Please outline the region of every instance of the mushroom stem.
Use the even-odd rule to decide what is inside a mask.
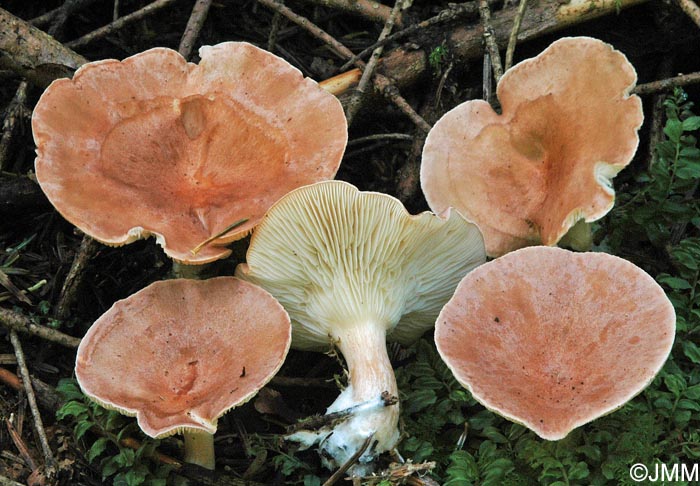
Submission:
[[[392,449],[397,443],[399,436],[398,426],[399,410],[398,402],[394,405],[387,406],[383,397],[389,396],[398,397],[398,390],[394,372],[387,354],[385,326],[372,322],[350,326],[344,326],[333,336],[347,363],[350,383],[329,408],[326,413],[336,412],[362,403],[377,404],[362,408],[335,427],[333,433],[322,442],[321,448],[336,460],[337,465],[345,463],[363,444],[367,437],[374,434],[373,443],[360,458],[359,462],[369,462],[379,453]]]
[[[215,470],[214,438],[213,434],[204,431],[189,429],[185,429],[183,433],[184,437],[184,461],[190,463],[195,464],[210,470]]]

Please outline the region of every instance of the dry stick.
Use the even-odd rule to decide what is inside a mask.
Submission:
[[[31,377],[31,382],[39,405],[43,408],[55,414],[63,402],[61,398],[52,386],[35,377]],[[0,382],[1,382],[17,391],[22,390],[22,383],[19,377],[5,368],[0,368]]]
[[[356,62],[372,52],[377,48],[410,35],[420,30],[451,21],[463,16],[472,15],[478,13],[478,8],[475,3],[469,2],[470,3],[459,4],[442,11],[435,16],[413,25],[409,26],[402,30],[388,36],[384,40],[379,40],[351,58],[342,66],[336,71],[343,72],[350,68]],[[489,1],[495,3],[495,0]]]
[[[386,23],[391,15],[391,9],[375,0],[304,0],[310,3],[333,9],[341,10],[350,13],[362,16],[372,21]]]
[[[207,16],[213,0],[197,0],[194,6],[183,35],[179,46],[178,51],[184,58],[188,59],[192,51],[195,42],[200,33]]]
[[[370,445],[373,438],[373,434],[368,436],[358,450],[336,471],[331,476],[322,486],[331,486],[344,476],[345,472],[354,465]]]
[[[680,87],[692,84],[700,83],[700,72],[695,72],[687,74],[648,83],[638,85],[632,91],[634,94],[643,95],[665,91],[668,91],[676,87]]]
[[[491,24],[491,16],[490,9],[486,0],[479,0],[479,12],[483,28],[483,36],[490,59],[491,65],[493,69],[493,76],[497,84],[503,74],[503,69],[494,30]]]
[[[541,0],[532,5],[524,13],[520,31],[517,37],[519,42],[527,41],[589,20],[614,13],[650,0],[573,0],[563,6],[559,0]],[[426,51],[397,48],[385,54],[382,60],[382,73],[392,79],[400,87],[408,86],[418,81],[430,69]],[[483,27],[479,25],[458,26],[446,33],[440,33],[440,38],[447,37],[447,46],[456,63],[483,57]],[[512,28],[516,12],[513,8],[494,13],[491,20],[499,44],[505,47]],[[336,77],[332,77],[323,83],[333,83]],[[341,76],[350,75],[344,72]]]
[[[56,309],[56,317],[60,319],[64,319],[70,315],[70,308],[76,300],[77,290],[84,274],[83,271],[88,262],[97,252],[100,246],[98,242],[86,235],[84,235],[77,253],[74,258],[70,269],[65,279],[61,291]]]
[[[270,52],[274,52],[275,47],[277,42],[277,38],[282,24],[282,17],[279,12],[275,12],[271,21],[271,25],[270,32],[268,36],[267,49]]]
[[[682,10],[700,27],[700,7],[691,0],[678,0],[678,3]]]
[[[348,48],[314,24],[304,17],[295,13],[285,6],[273,0],[258,0],[258,2],[273,10],[278,12],[294,23],[305,29],[314,36],[318,38],[329,45],[336,54],[342,58],[349,59],[353,54]],[[401,96],[398,90],[389,79],[382,75],[377,73],[373,81],[375,87],[381,93],[388,98],[407,116],[418,126],[425,131],[429,131],[430,127]],[[365,66],[363,62],[358,60],[356,64],[360,69],[364,69]]]
[[[47,24],[53,21],[56,16],[63,16],[68,17],[73,13],[88,6],[97,1],[98,0],[66,0],[62,5],[39,16],[34,18],[29,21],[32,25],[39,26]]]
[[[144,18],[175,2],[177,0],[157,0],[152,3],[105,26],[89,33],[75,40],[65,43],[66,46],[72,49],[83,46],[93,41],[104,37],[113,33],[131,23]]]
[[[37,403],[31,383],[30,376],[26,364],[20,341],[15,330],[10,330],[10,336],[11,342],[14,348],[18,367],[22,379],[25,392],[32,414],[34,427],[40,442],[45,461],[44,466],[46,476],[50,479],[54,477],[56,473],[56,464],[46,436]]]
[[[17,430],[10,419],[5,419],[6,428],[17,450],[29,469],[33,472],[38,468],[30,453],[26,444],[21,436],[21,432]],[[21,418],[16,422],[21,425]]]
[[[55,78],[70,75],[73,69],[87,62],[85,58],[68,49],[49,35],[6,11],[0,8],[0,68],[8,68],[19,74],[38,86],[45,87]]]
[[[360,106],[366,91],[367,86],[371,79],[380,57],[383,51],[383,46],[379,46],[373,52],[365,67],[358,85],[350,99],[346,108],[346,117],[348,126],[350,126]],[[394,26],[396,18],[401,9],[403,4],[403,0],[396,0],[390,15],[385,24],[378,38],[380,41],[387,37],[391,32]]]
[[[509,39],[505,59],[504,71],[507,71],[513,64],[514,51],[517,42],[517,38],[525,11],[526,10],[527,0],[520,0],[520,1]]]
[[[0,486],[25,486],[24,484],[20,483],[19,483],[4,476],[0,475]]]
[[[77,348],[80,342],[80,339],[63,333],[53,329],[35,324],[26,317],[21,314],[8,309],[0,308],[0,324],[12,331],[20,332],[30,334],[55,343],[71,348]]]
[[[0,139],[0,171],[4,170],[11,141],[18,119],[25,108],[25,104],[27,96],[27,91],[28,83],[25,81],[21,81],[11,102],[2,126],[2,136]]]

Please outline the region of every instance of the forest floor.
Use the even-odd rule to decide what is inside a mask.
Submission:
[[[314,450],[300,451],[282,440],[287,426],[302,417],[323,413],[345,381],[342,361],[332,355],[292,350],[278,376],[254,399],[222,417],[216,437],[217,469],[213,475],[179,463],[181,443],[177,436],[156,441],[143,435],[133,421],[89,404],[73,381],[77,341],[114,302],[170,275],[171,262],[152,238],[115,249],[91,242],[55,211],[35,181],[31,113],[43,90],[53,78],[69,75],[84,60],[121,59],[159,45],[178,50],[190,61],[198,62],[197,48],[226,41],[245,41],[273,52],[318,82],[352,70],[345,48],[355,54],[374,47],[387,24],[395,23],[364,96],[355,97],[352,88],[338,95],[351,120],[348,146],[336,177],[363,189],[397,196],[412,214],[429,209],[418,183],[421,154],[427,130],[448,110],[493,88],[477,1],[456,4],[439,0],[408,0],[392,13],[392,6],[357,0],[285,0],[202,0],[179,0],[1,0],[0,7],[7,10],[0,19],[0,110],[4,121],[0,149],[0,485],[166,485],[189,477],[190,484],[283,485],[345,484],[346,480],[323,468]],[[413,347],[389,346],[398,377],[402,406],[400,454],[382,456],[375,477],[362,480],[362,484],[460,485],[479,484],[635,484],[628,475],[631,464],[696,464],[700,459],[700,296],[700,206],[698,199],[700,156],[696,147],[697,128],[688,123],[677,135],[668,127],[692,117],[700,94],[700,8],[694,0],[581,0],[576,10],[557,0],[528,0],[514,51],[514,63],[535,56],[560,37],[590,35],[621,50],[636,68],[645,115],[636,157],[616,179],[617,208],[594,226],[595,250],[613,253],[639,265],[664,285],[680,319],[672,358],[650,388],[619,411],[577,430],[561,442],[548,442],[484,409],[459,386],[438,357],[430,332]],[[504,56],[518,10],[518,1],[489,1],[491,28]],[[229,276],[244,258],[248,239],[233,244],[233,255],[218,264],[217,273]],[[29,39],[37,35],[30,24],[52,35],[60,44],[35,37],[47,55],[40,61]],[[34,411],[21,380],[23,369],[31,374],[38,405]]]

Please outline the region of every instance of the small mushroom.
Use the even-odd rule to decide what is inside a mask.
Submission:
[[[153,234],[168,256],[188,265],[206,263],[225,257],[231,252],[222,246],[247,235],[276,200],[293,188],[335,176],[347,142],[347,125],[340,102],[281,58],[244,42],[229,42],[200,48],[200,64],[187,63],[176,51],[158,47],[120,61],[108,60],[85,64],[71,79],[58,79],[44,92],[33,113],[32,124],[37,150],[36,177],[50,201],[66,219],[100,242],[116,247]],[[192,251],[213,236],[215,241],[198,251]],[[228,226],[246,220],[228,233]]]
[[[444,115],[430,131],[424,147],[421,170],[421,186],[431,209],[439,214],[451,206],[479,226],[484,236],[488,256],[499,256],[518,248],[535,244],[555,245],[579,219],[589,222],[602,218],[614,205],[614,194],[611,179],[630,162],[638,146],[638,130],[644,120],[640,98],[630,93],[637,79],[634,68],[621,53],[602,41],[585,37],[558,39],[537,57],[519,63],[504,74],[496,88],[503,114],[497,114],[486,101],[474,100],[461,104]]]
[[[521,249],[483,265],[466,276],[460,283],[454,295],[442,310],[436,322],[435,339],[440,354],[459,382],[470,390],[475,399],[491,410],[531,429],[541,437],[550,440],[561,440],[573,429],[619,408],[645,388],[660,370],[671,350],[675,333],[675,315],[673,306],[654,279],[630,262],[604,253],[576,253],[558,248],[540,246]]]
[[[369,463],[379,454],[395,447],[399,437],[398,425],[397,385],[386,348],[386,338],[406,344],[412,342],[433,325],[435,317],[464,274],[485,261],[483,241],[477,228],[454,213],[445,220],[426,212],[412,217],[397,199],[384,194],[358,191],[354,186],[340,181],[327,181],[300,188],[285,196],[272,207],[253,235],[247,255],[247,263],[237,266],[236,276],[260,285],[278,299],[290,314],[293,328],[293,348],[325,351],[335,344],[345,358],[349,372],[349,385],[328,409],[327,414],[338,412],[347,419],[317,432],[296,433],[290,438],[310,446],[318,442],[325,464],[332,468],[345,464],[371,437],[371,444],[358,460],[362,464]],[[352,472],[360,474],[364,467],[357,465]]]
[[[78,347],[75,372],[83,393],[103,406],[137,418],[140,428],[149,436],[159,439],[182,431],[185,439],[185,461],[214,470],[214,448],[213,437],[219,417],[232,408],[244,403],[269,381],[282,365],[290,345],[291,331],[289,317],[280,304],[268,293],[259,287],[232,277],[221,277],[202,281],[181,279],[156,282],[125,299],[117,302],[92,325]]]

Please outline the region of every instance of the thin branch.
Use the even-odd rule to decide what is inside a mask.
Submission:
[[[478,12],[478,8],[474,2],[470,2],[452,6],[442,11],[433,17],[407,27],[395,33],[388,36],[384,40],[379,40],[351,58],[342,66],[336,72],[343,72],[347,70],[359,60],[370,54],[377,48],[410,35],[420,30],[457,19],[463,16],[473,15]],[[496,0],[490,0],[492,3]]]
[[[295,13],[285,6],[274,0],[258,0],[258,2],[281,14],[294,23],[305,29],[310,33],[330,46],[335,53],[340,57],[344,59],[349,59],[354,55],[348,48],[314,24],[306,18]],[[386,97],[396,104],[396,106],[418,126],[425,131],[430,130],[430,125],[421,118],[404,98],[400,94],[397,88],[393,86],[390,80],[384,76],[376,73],[373,82],[375,88]],[[365,63],[358,60],[355,65],[360,69],[365,69]]]
[[[353,139],[348,142],[348,147],[368,142],[388,140],[403,141],[411,141],[415,138],[412,135],[400,133],[381,133]]]
[[[52,479],[56,474],[56,463],[45,433],[40,413],[38,409],[36,398],[31,383],[31,379],[26,364],[20,340],[17,335],[16,331],[10,330],[10,339],[15,351],[17,359],[17,364],[23,384],[25,393],[32,413],[34,427],[40,443],[44,457],[44,470],[47,478]]]
[[[346,471],[355,464],[370,445],[372,441],[374,435],[373,433],[368,436],[358,450],[336,471],[333,474],[328,480],[324,482],[322,486],[331,486],[344,476]]]
[[[10,103],[7,113],[2,126],[2,136],[0,139],[0,172],[4,169],[9,151],[9,147],[19,118],[22,112],[26,110],[25,104],[27,97],[27,91],[28,85],[26,81],[21,81],[17,89],[14,97]]]
[[[491,23],[491,16],[490,9],[486,0],[479,0],[479,12],[483,29],[483,36],[487,51],[490,57],[490,61],[493,69],[493,76],[497,84],[503,73],[503,69],[494,29]]]
[[[379,59],[383,51],[383,46],[380,46],[375,49],[363,71],[360,81],[349,101],[346,110],[347,125],[351,125],[354,118],[361,104],[368,85],[373,75]],[[394,26],[397,17],[403,6],[403,0],[396,0],[390,15],[385,24],[378,38],[379,42],[387,37],[391,32]]]
[[[178,51],[184,58],[189,59],[191,53],[195,42],[200,33],[206,19],[213,0],[197,0],[193,8],[179,46]]]
[[[509,39],[505,59],[504,71],[507,71],[513,64],[514,51],[517,42],[517,38],[525,11],[527,4],[527,0],[520,0],[520,1]]]
[[[671,90],[676,87],[680,87],[700,83],[700,72],[695,72],[687,74],[643,84],[637,85],[632,91],[634,94],[643,95]]]
[[[375,0],[304,0],[307,2],[329,8],[343,11],[360,16],[375,22],[386,23],[391,15],[391,9]]]
[[[65,43],[66,46],[72,49],[84,46],[93,41],[102,38],[115,32],[131,23],[142,19],[175,2],[177,0],[157,0],[152,3],[101,28],[100,28],[72,41]]]
[[[70,269],[65,279],[61,291],[56,309],[56,317],[60,319],[64,319],[70,315],[70,308],[76,300],[77,290],[82,280],[84,274],[83,270],[89,261],[97,252],[100,246],[98,242],[86,235],[84,235],[77,253],[74,258]]]
[[[700,7],[695,3],[691,0],[677,0],[679,5],[684,12],[700,27]]]
[[[71,348],[77,348],[80,342],[80,339],[63,333],[53,329],[35,324],[28,318],[18,313],[8,309],[0,308],[0,324],[9,329],[19,332],[30,334],[55,343]]]

